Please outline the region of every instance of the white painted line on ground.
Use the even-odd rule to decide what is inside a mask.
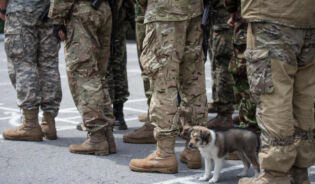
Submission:
[[[182,177],[165,181],[156,183],[153,184],[175,184],[179,183],[184,184],[192,184],[201,183],[198,181],[198,177],[202,175],[204,171],[203,170],[200,174],[196,174],[188,177]],[[235,170],[241,169],[245,166],[241,165],[236,165],[231,167],[225,168],[224,167],[221,171],[221,173],[229,172]],[[196,182],[190,181],[192,180],[196,180]],[[212,172],[213,174],[213,171]]]
[[[13,84],[9,83],[0,83],[0,86],[11,86]]]
[[[138,112],[147,113],[147,110],[138,109],[132,108],[124,107],[124,110],[135,112]]]
[[[76,126],[63,126],[61,127],[56,127],[57,131],[61,131],[68,130],[76,129]]]
[[[139,69],[129,69],[128,68],[127,73],[141,73],[141,70]]]
[[[9,117],[1,117],[0,120],[6,120],[11,118],[11,116],[7,116]]]
[[[147,99],[146,98],[142,98],[140,99],[134,99],[126,101],[125,104],[130,103],[140,102],[147,101]]]
[[[6,107],[0,107],[0,110],[6,110],[16,112],[20,112],[20,110],[19,109],[15,109]]]

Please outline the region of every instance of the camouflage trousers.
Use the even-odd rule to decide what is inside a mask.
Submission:
[[[261,131],[261,149],[259,153],[260,167],[266,170],[287,173],[293,165],[300,168],[306,168],[312,165],[315,160],[314,148],[315,144],[314,135],[314,115],[315,77],[314,73],[315,69],[315,29],[300,29],[288,27],[270,23],[250,23],[248,27],[247,40],[247,49],[245,53],[245,57],[247,61],[247,71],[251,92],[257,105],[256,117]]]
[[[114,52],[110,57],[109,63],[107,69],[107,76],[108,86],[110,97],[112,101],[112,103],[122,103],[126,102],[129,96],[128,84],[127,73],[127,61],[126,38],[126,34],[128,23],[129,22],[123,21],[118,23],[120,24],[119,29],[114,35],[115,38],[112,47],[114,47]]]
[[[142,52],[143,48],[143,41],[145,37],[145,28],[144,21],[144,17],[143,15],[141,16],[137,16],[136,19],[136,36],[137,50],[139,63],[141,70],[142,71],[143,71],[143,67],[141,65],[140,60],[140,56]],[[150,89],[150,81],[148,76],[142,72],[141,76],[142,76],[143,81],[144,85],[144,89],[145,95],[147,99],[147,104],[149,105],[150,103],[152,92]]]
[[[212,94],[213,102],[217,109],[218,113],[225,114],[232,114],[234,110],[233,106],[234,104],[233,82],[231,73],[228,70],[229,65],[232,58],[233,53],[232,48],[232,41],[231,41],[233,34],[232,29],[222,29],[218,26],[214,25],[211,30],[210,35],[210,48],[211,72],[213,84],[212,85]]]
[[[154,130],[154,135],[157,140],[167,137],[173,137],[179,135],[179,124],[198,125],[205,125],[207,118],[205,82],[204,64],[203,60],[204,56],[202,50],[202,41],[201,16],[190,20],[174,22],[154,22],[146,24],[146,35],[143,44],[143,51],[140,58],[144,73],[150,77],[152,91],[152,95],[149,110],[150,121],[157,127]],[[180,94],[182,100],[178,108],[178,94]]]
[[[38,21],[37,25],[24,25],[22,22],[25,17],[14,13],[6,15],[5,28],[5,40],[4,44],[8,62],[8,70],[10,79],[17,92],[17,103],[20,108],[29,110],[32,109],[36,109],[40,107],[43,111],[52,113],[55,117],[58,113],[59,107],[62,97],[60,78],[58,66],[58,52],[60,48],[60,45],[53,33],[52,25],[50,21],[45,23]]]
[[[79,1],[74,5],[71,17],[70,18],[66,25],[67,29],[67,38],[65,45],[66,62],[69,85],[74,101],[82,117],[84,126],[88,132],[95,131],[107,126],[112,125],[114,120],[110,97],[106,85],[106,71],[110,53],[110,46],[112,19],[111,10],[107,2],[102,4],[97,11],[92,8],[89,1]]]
[[[240,127],[244,128],[248,128],[258,133],[260,132],[256,119],[256,106],[255,102],[251,98],[246,69],[246,59],[244,58],[244,54],[246,47],[246,40],[247,34],[246,32],[247,24],[243,23],[236,23],[241,25],[234,25],[239,29],[234,32],[233,40],[233,48],[234,54],[229,66],[229,71],[232,75],[233,81],[233,87],[235,102],[238,106],[240,121]]]

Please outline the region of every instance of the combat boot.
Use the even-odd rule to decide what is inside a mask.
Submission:
[[[85,141],[82,144],[78,145],[73,144],[69,146],[69,149],[71,153],[84,154],[106,155],[110,154],[109,153],[109,146],[107,141],[105,135],[104,129],[103,129],[93,132],[89,132],[89,138]]]
[[[141,122],[147,122],[148,120],[148,113],[142,113],[138,115],[138,120]]]
[[[157,141],[157,150],[153,153],[143,159],[133,159],[130,161],[129,166],[132,171],[143,172],[157,172],[169,174],[173,174],[178,172],[178,165],[175,153],[174,152],[175,141],[175,137],[170,137],[172,138],[166,138]]]
[[[114,103],[113,106],[113,113],[115,117],[114,126],[115,129],[120,130],[127,130],[128,128],[124,119],[123,108],[123,103]]]
[[[270,173],[266,171],[264,171],[256,177],[250,178],[243,178],[239,180],[238,184],[290,184],[290,177],[288,176],[274,176]]]
[[[186,141],[186,145],[184,149],[180,154],[180,161],[187,164],[187,167],[191,169],[197,169],[201,168],[201,155],[198,149],[193,149],[195,150],[188,148],[187,144],[188,146],[189,141]]]
[[[6,139],[11,140],[30,141],[42,141],[43,134],[39,125],[38,120],[38,109],[33,109],[35,110],[23,110],[23,116],[24,118],[23,123],[21,126],[14,130],[5,130],[3,133],[3,137]]]
[[[232,114],[228,114],[218,113],[216,117],[213,119],[207,122],[207,128],[211,129],[220,128],[229,128],[234,127],[232,118]]]
[[[217,109],[214,103],[209,103],[207,104],[208,112],[209,113],[217,113]]]
[[[292,179],[292,184],[310,184],[310,180],[309,180],[307,168],[301,168],[295,167],[293,166],[290,171],[289,173]]]
[[[109,146],[109,150],[110,154],[112,154],[116,153],[116,147],[115,140],[113,134],[113,129],[110,125],[109,127],[106,127],[105,130],[105,135]]]
[[[123,137],[123,141],[126,143],[143,144],[155,144],[156,142],[156,141],[153,134],[154,127],[151,123],[147,122],[143,125],[143,126],[137,129],[132,132],[130,132],[126,133]]]
[[[51,114],[53,113],[45,112],[44,111],[41,125],[41,129],[46,139],[51,140],[56,140],[57,138],[57,134],[55,124],[55,120],[53,115]]]

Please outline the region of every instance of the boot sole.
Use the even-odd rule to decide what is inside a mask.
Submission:
[[[132,139],[123,137],[123,142],[127,143],[136,144],[156,144],[156,140],[144,139],[140,140],[136,139]]]
[[[169,174],[176,174],[178,172],[178,168],[177,167],[175,168],[151,168],[145,169],[147,168],[141,168],[130,165],[129,166],[132,171],[141,172],[155,172]]]
[[[70,150],[71,153],[80,154],[90,155],[94,155],[103,156],[111,154],[107,151],[74,151]]]
[[[15,137],[7,136],[8,135],[4,136],[3,135],[4,139],[10,140],[21,141],[36,141],[40,142],[38,141],[43,141],[43,138],[41,137]]]
[[[182,158],[180,158],[180,161],[183,163],[187,164],[187,167],[191,169],[200,169],[201,167],[201,163],[199,162],[195,162],[187,161],[186,159]]]

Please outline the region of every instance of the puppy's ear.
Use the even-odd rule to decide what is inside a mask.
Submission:
[[[183,130],[182,133],[181,133],[184,138],[190,138],[191,133],[193,129],[191,129],[193,128],[189,126],[185,126],[184,128],[183,126]]]
[[[202,131],[200,137],[201,135],[202,142],[205,142],[207,145],[210,141],[210,133],[205,131]]]

